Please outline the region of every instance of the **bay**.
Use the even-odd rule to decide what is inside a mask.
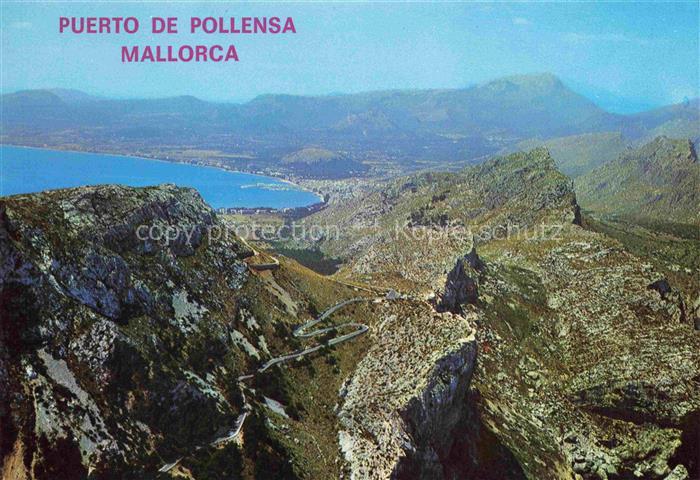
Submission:
[[[185,164],[134,157],[93,153],[74,152],[0,145],[0,196],[29,193],[52,189],[102,184],[116,184],[139,187],[167,183],[196,188],[212,208],[233,207],[255,207],[288,208],[306,206],[320,201],[318,196],[293,184],[277,179],[248,173],[234,172],[212,167]]]

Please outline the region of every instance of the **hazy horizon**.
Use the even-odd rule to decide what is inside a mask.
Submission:
[[[574,90],[610,112],[629,113],[698,97],[698,2],[674,3],[535,4],[503,3],[378,5],[370,4],[225,4],[215,3],[146,4],[122,3],[37,3],[3,2],[1,20],[3,57],[0,90],[5,93],[24,89],[69,88],[111,98],[149,98],[191,95],[208,101],[244,102],[262,94],[319,95],[385,90],[464,88],[493,79],[530,72],[551,72]],[[145,24],[150,16],[177,16],[184,20],[190,16],[293,16],[298,33],[291,35],[201,35],[184,32],[175,36],[160,36],[144,31],[131,36],[58,34],[58,16],[103,16],[135,16]],[[120,45],[178,45],[183,43],[236,44],[241,60],[232,64],[120,63]]]
[[[77,88],[51,87],[35,88],[25,88],[9,91],[0,91],[1,95],[40,90],[50,91],[54,92],[59,91],[74,92],[105,100],[146,100],[185,97],[193,97],[206,102],[228,104],[244,104],[263,96],[292,96],[313,98],[358,95],[394,91],[414,91],[447,90],[461,90],[471,88],[505,78],[518,77],[531,77],[549,75],[556,77],[569,89],[594,103],[598,107],[611,113],[624,114],[632,114],[672,105],[679,104],[689,101],[699,100],[698,96],[685,99],[679,102],[659,104],[648,104],[640,100],[636,101],[622,98],[618,98],[618,103],[629,102],[628,108],[620,110],[614,108],[610,108],[603,102],[599,102],[595,95],[591,96],[578,90],[574,85],[550,72],[534,72],[508,75],[461,87],[421,88],[391,88],[372,90],[361,90],[349,92],[335,92],[311,94],[298,94],[286,92],[267,92],[258,94],[252,97],[239,99],[233,98],[209,98],[191,93],[184,93],[176,95],[135,96],[131,95],[104,95]]]

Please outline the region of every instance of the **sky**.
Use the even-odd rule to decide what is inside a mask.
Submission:
[[[192,95],[212,101],[245,101],[265,93],[316,95],[388,89],[462,88],[507,75],[549,72],[558,76],[568,85],[610,111],[632,112],[699,97],[699,5],[697,1],[672,3],[633,2],[521,3],[262,3],[235,4],[230,2],[18,2],[2,0],[0,20],[0,92],[39,88],[73,88],[97,95],[122,98]],[[235,44],[240,61],[225,63],[121,63],[121,45],[183,45]],[[292,16],[297,33],[284,35],[191,35],[187,26],[190,17]],[[141,23],[140,33],[133,35],[95,35],[59,33],[60,16],[135,16]],[[155,35],[149,32],[151,16],[179,16],[179,35]]]

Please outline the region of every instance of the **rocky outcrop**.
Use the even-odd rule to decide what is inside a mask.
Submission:
[[[232,339],[237,299],[249,273],[242,259],[250,253],[231,235],[221,234],[225,227],[195,190],[167,186],[138,189],[114,186],[87,187],[0,199],[0,400],[3,457],[22,450],[23,462],[13,464],[29,478],[84,478],[86,471],[98,474],[114,470],[135,475],[153,470],[156,462],[212,437],[219,429],[225,430],[235,419],[242,406],[236,392],[235,372],[222,366],[226,364],[246,368],[246,355]]]
[[[673,320],[684,324],[687,320],[687,310],[683,295],[678,289],[673,288],[664,277],[649,284],[648,288],[657,292],[665,303],[669,314]]]
[[[480,253],[488,258],[489,272],[479,285],[484,318],[477,333],[480,349],[479,364],[472,383],[484,398],[479,407],[482,420],[515,455],[529,479],[579,478],[594,479],[631,478],[664,479],[680,465],[692,476],[697,474],[697,464],[691,451],[697,452],[697,416],[700,409],[700,337],[682,317],[683,307],[674,289],[650,266],[627,252],[615,241],[573,225],[563,229],[555,241],[547,239],[480,246]]]
[[[348,476],[353,479],[415,478],[434,479],[444,478],[443,469],[455,438],[452,434],[465,414],[466,397],[476,357],[476,343],[474,339],[472,323],[477,317],[472,314],[465,318],[448,313],[438,314],[425,305],[417,309],[410,306],[409,302],[399,301],[384,307],[383,319],[375,333],[376,340],[341,391],[342,402],[338,414],[340,421],[339,443],[347,464]]]
[[[458,260],[454,268],[449,272],[441,301],[437,308],[441,311],[449,311],[455,313],[462,313],[464,305],[471,304],[476,304],[478,299],[478,277],[485,271],[486,265],[477,254],[474,246],[469,253]]]

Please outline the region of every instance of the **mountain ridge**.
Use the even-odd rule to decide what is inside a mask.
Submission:
[[[621,115],[607,112],[551,74],[507,76],[461,89],[390,90],[326,96],[262,95],[244,103],[225,103],[203,100],[191,95],[143,99],[110,99],[88,96],[81,92],[50,89],[17,92],[0,97],[2,113],[0,142],[20,145],[89,150],[107,153],[135,154],[217,166],[250,172],[306,178],[373,177],[400,174],[423,169],[448,170],[479,162],[496,153],[517,148],[518,143],[536,138],[543,140],[579,135],[618,132],[630,143],[662,133],[700,139],[700,120],[695,101],[631,115]],[[353,162],[309,163],[299,169],[280,161],[289,155],[309,147],[322,148]]]
[[[365,196],[330,206],[307,219],[331,218],[352,239],[345,258],[356,270],[331,277],[317,275],[281,255],[273,255],[232,235],[212,236],[228,226],[228,219],[209,208],[195,190],[168,185],[140,188],[103,185],[0,198],[0,381],[0,425],[8,434],[0,444],[4,478],[28,478],[153,478],[160,473],[193,478],[394,478],[455,479],[645,478],[655,480],[695,478],[694,442],[700,405],[700,338],[692,326],[698,310],[670,277],[625,250],[620,242],[582,226],[571,180],[558,171],[546,148],[493,159],[455,173],[422,173],[388,181]],[[294,335],[341,306],[337,322],[330,318],[320,343]],[[348,320],[359,322],[368,333],[334,347],[329,341]],[[139,235],[145,227],[178,232],[166,242]],[[313,352],[266,369],[265,365],[313,345]],[[464,236],[438,236],[458,226],[474,228]],[[396,234],[395,221],[407,230]]]
[[[698,192],[700,185],[700,166],[692,140],[675,140],[664,136],[660,136],[639,148],[623,152],[617,158],[606,163],[576,179],[576,190],[583,207],[605,214],[611,214],[700,225],[700,219],[697,214],[700,203]]]
[[[504,82],[525,83],[540,81],[567,88],[595,104],[595,101],[567,85],[567,82],[551,72],[541,72],[526,74],[514,74],[474,83],[464,87],[423,88],[397,88],[377,89],[354,92],[336,92],[320,94],[267,93],[259,94],[245,101],[221,99],[208,99],[200,98],[193,94],[178,94],[162,96],[143,96],[127,97],[95,94],[75,88],[47,87],[21,89],[1,94],[0,97],[4,97],[22,93],[44,91],[71,98],[90,98],[98,100],[148,100],[169,98],[192,97],[206,103],[233,105],[243,105],[273,97],[300,98],[310,98],[315,99],[360,96],[368,96],[387,95],[397,93],[415,94],[425,92],[433,92],[437,93],[466,91]],[[700,96],[675,103],[651,106],[638,112],[630,113],[620,113],[615,115],[633,116],[677,106],[700,102]]]

